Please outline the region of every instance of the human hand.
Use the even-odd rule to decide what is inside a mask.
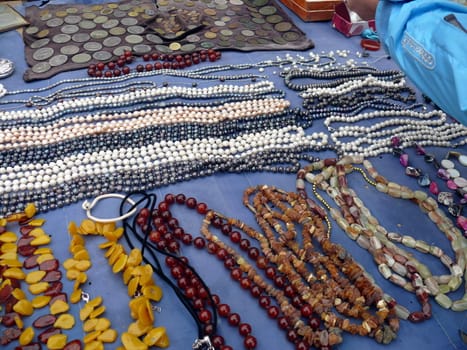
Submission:
[[[364,20],[370,20],[375,18],[376,9],[379,2],[379,0],[346,0],[346,4],[348,8],[352,11],[356,13]]]

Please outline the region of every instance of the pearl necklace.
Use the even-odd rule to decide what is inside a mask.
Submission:
[[[422,306],[422,310],[410,313],[404,312],[404,317],[414,322],[419,322],[431,316],[430,295],[444,308],[456,311],[467,311],[467,289],[460,300],[452,301],[447,294],[458,289],[465,280],[467,257],[465,249],[467,242],[460,231],[438,206],[436,202],[423,191],[413,191],[406,187],[387,180],[380,175],[368,160],[358,157],[347,156],[338,161],[331,159],[313,163],[305,168],[305,173],[301,177],[327,193],[341,209],[332,208],[319,196],[328,208],[333,218],[349,237],[363,248],[368,250],[373,256],[383,277],[407,290],[415,293]],[[455,254],[455,261],[440,248],[421,240],[417,240],[410,236],[388,231],[379,224],[377,220],[349,186],[345,175],[353,171],[359,171],[368,183],[372,185],[379,191],[387,194],[392,197],[409,200],[417,204],[447,237]],[[395,244],[400,243],[406,247],[437,257],[446,268],[450,271],[449,275],[434,275],[427,266],[405,249]],[[302,179],[296,187],[304,194],[304,183]],[[353,164],[363,164],[370,178],[360,169]]]
[[[42,146],[84,136],[105,133],[121,132],[159,125],[168,125],[180,123],[192,123],[209,125],[225,121],[256,117],[263,115],[272,115],[284,113],[290,105],[289,101],[282,99],[266,98],[268,99],[257,99],[223,104],[218,106],[186,105],[160,109],[135,111],[130,113],[119,113],[113,114],[105,113],[71,117],[58,120],[54,123],[42,126],[36,126],[28,125],[4,129],[0,130],[0,151],[22,148],[29,148],[33,146]]]
[[[446,123],[446,114],[440,111],[419,112],[412,110],[387,110],[360,114],[352,116],[334,115],[325,119],[324,124],[331,133],[331,137],[340,155],[358,155],[364,157],[376,156],[383,153],[390,153],[392,149],[392,144],[391,140],[394,135],[403,134],[404,138],[402,148],[415,143],[422,145],[432,145],[450,147],[461,146],[467,144],[467,127],[454,123]],[[331,123],[352,123],[363,122],[377,118],[385,118],[382,122],[374,123],[370,126],[364,125],[345,125],[337,127],[331,127]],[[349,138],[354,139],[349,142]]]
[[[74,113],[111,107],[123,107],[141,103],[172,98],[198,99],[215,98],[232,95],[255,96],[276,91],[272,82],[266,81],[242,86],[236,85],[218,85],[199,89],[180,86],[155,88],[150,89],[130,91],[129,93],[107,96],[99,96],[62,101],[50,107],[38,109],[11,111],[0,111],[0,122],[5,123],[13,121],[30,122],[37,122],[64,115],[70,113]]]

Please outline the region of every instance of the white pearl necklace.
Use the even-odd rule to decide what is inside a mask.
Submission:
[[[301,127],[289,126],[281,129],[267,129],[259,132],[243,134],[231,139],[225,139],[213,137],[198,139],[191,139],[176,141],[160,141],[147,146],[114,149],[68,156],[58,160],[46,163],[31,163],[10,167],[0,167],[0,194],[22,191],[45,190],[51,187],[75,180],[82,177],[90,177],[115,173],[121,171],[138,171],[155,168],[164,164],[186,161],[205,161],[211,159],[220,159],[225,163],[261,152],[276,149],[293,149],[301,147],[315,148],[327,145],[328,139],[327,134],[320,132],[307,135]]]
[[[38,125],[28,125],[17,127],[0,129],[0,151],[51,144],[87,135],[94,135],[104,133],[129,131],[156,125],[165,125],[181,123],[213,124],[229,120],[237,120],[241,118],[250,118],[267,114],[284,112],[290,106],[290,102],[284,99],[276,98],[263,98],[222,104],[218,106],[189,106],[185,105],[156,109],[135,111],[128,113],[120,113],[108,114],[104,113],[73,116],[68,118],[59,119],[53,123],[42,126]]]
[[[324,124],[330,132],[330,136],[337,149],[344,155],[368,157],[373,157],[385,153],[390,153],[392,149],[391,140],[393,136],[401,136],[403,143],[402,147],[408,147],[415,143],[425,146],[434,146],[453,147],[453,141],[457,147],[467,144],[467,127],[460,124],[448,122],[446,114],[440,111],[419,112],[412,110],[393,110],[391,111],[377,111],[369,113],[362,113],[354,116],[340,115],[334,115],[325,119]],[[369,119],[386,118],[380,122],[368,124]],[[344,123],[344,126],[332,127],[332,123]],[[361,122],[365,125],[350,125],[348,124]]]
[[[56,104],[46,108],[36,109],[4,111],[0,111],[0,121],[27,120],[40,120],[45,118],[49,118],[59,113],[80,111],[84,108],[87,110],[100,108],[105,109],[114,106],[121,106],[146,102],[152,102],[156,99],[163,99],[174,96],[181,98],[196,99],[203,99],[209,97],[215,97],[229,93],[232,94],[249,96],[253,94],[262,94],[274,91],[274,84],[270,81],[263,81],[252,84],[241,85],[219,85],[203,88],[199,88],[180,86],[173,86],[145,89],[140,89],[126,93],[120,94],[80,98],[76,99],[61,101]]]

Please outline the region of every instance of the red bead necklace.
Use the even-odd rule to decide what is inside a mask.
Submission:
[[[137,72],[147,72],[165,69],[170,69],[177,70],[182,69],[208,61],[211,62],[215,62],[221,58],[221,52],[211,49],[185,54],[166,54],[160,53],[144,54],[142,57],[144,64],[139,64],[133,69]],[[131,74],[132,70],[129,65],[133,63],[135,59],[135,57],[131,51],[125,51],[117,60],[108,62],[108,63],[101,62],[89,65],[87,72],[90,77],[106,77],[108,78]]]

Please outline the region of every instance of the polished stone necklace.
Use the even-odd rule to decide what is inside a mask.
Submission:
[[[409,188],[387,180],[379,174],[369,161],[357,156],[346,156],[339,160],[328,159],[310,164],[301,171],[297,181],[297,189],[305,196],[305,180],[313,185],[313,191],[328,209],[332,217],[351,239],[372,254],[382,276],[393,283],[415,294],[421,305],[421,311],[410,312],[399,309],[400,316],[414,322],[420,322],[431,317],[430,296],[434,297],[437,303],[444,308],[459,311],[467,311],[467,292],[461,299],[453,301],[447,294],[460,288],[465,281],[465,275],[467,258],[465,250],[466,241],[461,232],[438,206],[437,202],[422,191],[414,191]],[[408,200],[419,207],[448,239],[455,256],[455,261],[440,248],[408,235],[390,232],[380,224],[351,187],[347,175],[352,172],[360,172],[367,182],[382,193],[401,200]],[[420,252],[438,258],[450,274],[436,275],[420,260],[408,250],[415,249]],[[331,207],[316,190],[323,190],[336,204],[338,208]],[[358,168],[362,163],[365,170]]]

